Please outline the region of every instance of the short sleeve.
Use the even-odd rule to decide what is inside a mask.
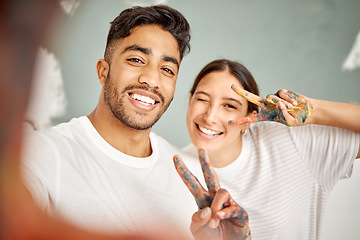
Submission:
[[[25,186],[30,193],[34,201],[44,210],[49,208],[50,201],[48,192],[44,183],[43,179],[47,178],[47,165],[46,160],[52,157],[48,150],[52,147],[46,142],[46,138],[37,132],[32,132],[27,134],[24,141],[21,156],[21,172],[23,181]]]
[[[351,176],[351,173],[353,162],[356,158],[359,148],[360,134],[344,129],[333,127],[309,124],[309,125],[289,128],[289,132],[294,144],[305,163],[314,176],[325,191],[330,191],[338,180],[344,178]]]

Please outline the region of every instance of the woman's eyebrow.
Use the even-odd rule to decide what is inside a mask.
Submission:
[[[210,95],[206,92],[202,91],[198,91],[194,93],[194,95],[201,94],[208,96]]]
[[[222,99],[229,101],[234,101],[241,105],[244,105],[238,100],[233,98],[225,97]]]

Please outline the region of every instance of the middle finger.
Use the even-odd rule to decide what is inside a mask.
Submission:
[[[204,176],[206,184],[211,195],[215,195],[215,194],[220,188],[220,186],[218,178],[216,173],[214,169],[210,163],[205,149],[199,149],[198,154],[199,152],[199,158]]]

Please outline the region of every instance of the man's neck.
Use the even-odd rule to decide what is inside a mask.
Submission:
[[[100,109],[96,108],[92,113],[88,115],[89,120],[97,131],[102,137],[106,141],[113,147],[125,154],[135,157],[146,157],[150,156],[152,152],[149,135],[152,128],[145,130],[137,130],[126,126],[114,116],[110,113],[100,112]]]

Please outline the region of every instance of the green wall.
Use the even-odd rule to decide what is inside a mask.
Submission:
[[[189,143],[185,122],[189,88],[196,75],[205,64],[217,58],[227,58],[240,61],[252,72],[259,85],[262,98],[280,89],[286,88],[311,97],[329,100],[360,103],[360,69],[349,71],[341,71],[342,64],[348,55],[360,29],[360,0],[305,0],[301,1],[277,0],[270,1],[264,0],[226,0],[138,1],[108,1],[81,1],[74,15],[67,18],[53,34],[53,42],[62,67],[66,93],[68,99],[67,114],[55,122],[66,121],[73,117],[89,114],[97,104],[100,89],[95,70],[96,61],[103,55],[109,23],[119,12],[133,4],[163,2],[179,10],[190,21],[192,36],[192,51],[183,59],[174,100],[166,114],[154,127],[154,131],[163,136],[175,145],[181,147]]]
[[[59,58],[65,83],[66,94],[68,101],[67,112],[63,117],[56,119],[55,123],[67,121],[74,117],[89,114],[97,104],[101,88],[98,82],[95,68],[98,58],[102,59],[110,21],[124,9],[138,3],[165,3],[179,10],[189,20],[192,30],[192,51],[182,62],[174,100],[169,109],[153,130],[174,144],[181,147],[189,143],[185,122],[189,88],[196,75],[205,64],[217,58],[227,58],[240,61],[252,72],[259,85],[262,98],[280,89],[286,88],[314,98],[337,101],[360,103],[360,68],[350,71],[342,71],[342,65],[349,53],[360,30],[360,0],[271,0],[176,0],[161,1],[101,0],[82,0],[74,15],[65,17],[59,25],[52,30],[50,48]],[[322,239],[359,239],[358,223],[360,219],[360,164],[355,163],[353,177],[349,180],[340,181],[331,194],[326,214]]]

